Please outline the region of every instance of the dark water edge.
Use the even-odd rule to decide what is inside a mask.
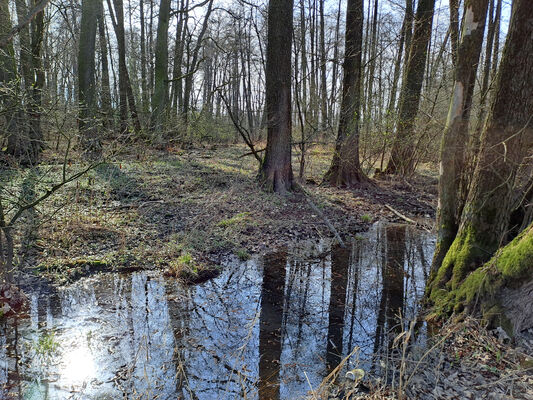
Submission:
[[[388,225],[377,223],[368,233],[356,238],[345,248],[323,242],[308,242],[292,245],[279,252],[245,262],[232,259],[227,261],[220,276],[201,285],[185,286],[156,272],[110,273],[90,277],[52,293],[32,293],[29,317],[17,320],[10,320],[0,327],[0,398],[45,399],[294,399],[317,387],[325,376],[356,347],[360,348],[348,363],[348,367],[375,368],[380,355],[390,351],[392,338],[417,315],[434,248],[434,239],[430,234],[402,225]]]

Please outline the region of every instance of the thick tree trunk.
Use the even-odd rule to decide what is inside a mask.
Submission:
[[[17,106],[16,101],[9,93],[9,89],[0,94],[0,104],[6,111],[3,116],[1,136],[2,142],[7,139],[8,145],[7,153],[17,155],[13,153],[14,149],[9,147],[13,141],[18,137],[19,133],[17,116],[15,112]],[[0,84],[6,88],[10,88],[16,85],[16,66],[14,53],[14,49],[10,41],[0,48]],[[11,27],[11,21],[8,0],[0,0],[0,42],[10,33]],[[6,145],[2,143],[2,146]]]
[[[470,191],[464,208],[458,233],[444,259],[440,268],[434,275],[430,285],[430,298],[436,302],[448,291],[457,289],[469,273],[479,267],[490,258],[505,241],[512,204],[513,189],[516,173],[524,157],[533,144],[533,79],[533,8],[528,0],[515,0],[504,51],[497,79],[495,95],[483,134],[479,160],[475,170]]]
[[[168,100],[168,77],[167,73],[168,65],[168,31],[171,0],[162,0],[160,5],[159,18],[156,41],[154,70],[155,76],[155,86],[154,93],[152,97],[152,108],[151,131],[160,133],[163,129]]]
[[[359,157],[359,130],[361,94],[362,67],[361,63],[362,53],[363,18],[363,0],[348,0],[347,8],[345,48],[343,88],[338,133],[335,150],[331,166],[323,179],[335,186],[355,186],[368,180],[361,169]]]
[[[431,317],[438,318],[445,317],[453,312],[479,312],[487,324],[491,327],[501,326],[511,335],[533,327],[533,262],[533,223],[510,243],[501,249],[482,267],[478,268],[452,290],[439,290],[432,293],[434,312]]]
[[[78,57],[79,111],[79,127],[81,138],[81,144],[87,158],[95,158],[99,156],[101,152],[101,147],[96,116],[96,106],[95,59],[96,31],[98,14],[100,7],[100,0],[82,0],[82,13],[80,27],[79,52]]]
[[[438,232],[437,245],[433,261],[432,269],[438,269],[442,262],[457,233],[461,214],[464,203],[464,198],[461,194],[461,182],[464,176],[468,138],[468,127],[476,76],[483,40],[488,0],[465,0],[463,24],[460,43],[457,54],[454,93],[450,103],[449,111],[446,126],[443,134],[441,148],[441,162],[439,182],[439,205],[437,213],[437,222]]]
[[[435,0],[419,0],[415,18],[415,26],[406,67],[405,75],[400,96],[399,113],[395,139],[391,152],[391,156],[385,173],[407,175],[413,172],[414,166],[413,152],[415,147],[413,142],[415,123],[419,105],[429,43],[431,36]]]
[[[291,162],[291,140],[292,130],[291,107],[291,54],[293,25],[293,0],[270,0],[268,12],[268,32],[266,70],[266,99],[267,121],[267,146],[264,160],[260,168],[259,178],[265,188],[282,194],[292,189],[293,183],[293,174]]]

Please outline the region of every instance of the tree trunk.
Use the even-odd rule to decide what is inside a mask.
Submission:
[[[438,232],[437,245],[433,261],[432,269],[438,269],[444,257],[456,236],[464,203],[464,196],[461,196],[461,183],[464,177],[470,112],[477,71],[483,40],[488,0],[465,0],[462,33],[457,55],[455,77],[454,93],[450,103],[446,126],[442,137],[439,188],[439,205],[437,213],[437,222]]]
[[[113,122],[111,104],[112,104],[110,88],[109,69],[107,55],[107,43],[105,22],[102,3],[100,5],[100,10],[98,16],[98,25],[99,39],[101,63],[101,68],[102,72],[101,77],[102,80],[101,85],[101,108],[103,116],[103,124],[105,128],[112,129],[113,127]]]
[[[0,48],[0,83],[4,86],[9,88],[16,85],[16,67],[13,44],[10,41]],[[13,139],[10,138],[18,136],[18,119],[15,112],[5,112],[4,117],[5,133],[2,131],[2,140],[7,136],[8,146],[7,153],[14,155],[12,147],[10,150],[9,145]],[[9,0],[0,0],[0,41],[9,34],[11,27],[11,21],[9,9]],[[7,111],[16,109],[16,102],[6,89],[5,93],[0,93],[0,100],[2,107]]]
[[[324,5],[325,0],[319,0],[320,28],[320,76],[321,88],[320,92],[321,110],[321,128],[323,132],[325,132],[329,124],[327,101],[327,74],[326,76],[327,64],[326,66],[327,56],[325,42],[325,28]]]
[[[330,125],[333,126],[335,125],[335,108],[337,101],[337,82],[338,70],[339,46],[340,28],[341,6],[341,0],[339,0],[338,5],[337,15],[335,27],[335,37],[333,53],[332,76],[331,87],[329,105],[329,113]]]
[[[141,73],[141,77],[142,107],[141,105],[142,111],[143,124],[147,123],[146,122],[145,117],[147,115],[149,108],[149,96],[147,84],[147,79],[146,75],[147,71],[146,48],[145,18],[144,13],[144,0],[140,0],[139,4],[140,10],[140,41]]]
[[[533,262],[533,223],[511,242],[500,250],[482,267],[478,268],[473,272],[453,290],[441,290],[432,292],[433,313],[429,318],[444,318],[453,312],[479,312],[487,325],[493,328],[500,326],[504,328],[510,336],[525,330],[533,328]]]
[[[429,42],[431,37],[435,0],[419,0],[415,18],[415,26],[406,67],[405,75],[400,96],[399,113],[395,139],[391,153],[391,157],[385,173],[406,175],[413,172],[414,167],[413,152],[414,146],[413,142],[415,123],[419,105]]]
[[[43,147],[43,136],[41,124],[42,90],[45,84],[45,74],[42,63],[42,46],[44,38],[45,29],[44,18],[44,10],[36,14],[31,26],[32,36],[31,40],[32,48],[32,67],[35,75],[31,97],[30,112],[31,123],[30,134],[31,139],[33,162],[38,161],[40,153]],[[35,0],[36,5],[39,0]]]
[[[96,115],[96,106],[95,59],[96,31],[98,14],[100,7],[100,0],[82,0],[82,11],[80,27],[79,50],[78,57],[79,111],[79,129],[81,137],[81,144],[87,158],[95,158],[99,156],[101,152],[101,145],[98,130]]]
[[[128,89],[127,84],[127,71],[126,58],[125,35],[124,21],[123,0],[113,0],[115,11],[116,20],[114,26],[117,39],[119,70],[119,98],[120,132],[121,135],[126,135],[128,127],[127,118],[128,113],[127,100],[127,93]],[[111,6],[109,3],[109,8],[111,12]]]
[[[291,53],[293,26],[293,0],[270,0],[268,12],[268,32],[266,70],[266,99],[267,121],[267,144],[265,156],[260,169],[259,179],[267,189],[282,194],[292,189],[293,183],[293,174],[291,162],[291,136],[292,132],[291,105]]]
[[[340,117],[335,150],[331,166],[324,179],[333,185],[352,187],[368,180],[361,169],[359,158],[359,123],[360,119],[362,66],[361,64],[362,54],[363,18],[363,0],[348,0],[347,7],[345,49],[345,55],[343,67],[344,73]]]
[[[498,4],[495,11],[494,0],[490,0],[489,5],[489,21],[486,44],[485,58],[484,67],[480,92],[480,97],[479,112],[477,118],[475,130],[471,136],[469,145],[472,159],[471,170],[473,171],[475,167],[475,163],[478,154],[480,142],[480,137],[487,114],[487,102],[489,98],[489,94],[490,90],[489,83],[492,77],[492,69],[493,55],[492,53],[496,46],[494,42],[495,40],[496,27],[499,26],[499,22],[501,10],[501,0],[498,0]]]
[[[523,40],[533,37],[533,8],[528,0],[515,0],[504,51],[497,79],[495,95],[483,134],[480,155],[457,235],[438,270],[430,283],[430,297],[436,304],[448,292],[459,288],[467,275],[488,260],[505,241],[512,206],[513,190],[516,173],[520,164],[533,143],[533,88],[533,40]]]
[[[382,171],[385,154],[388,140],[389,140],[389,135],[393,130],[394,124],[394,120],[396,116],[395,110],[396,104],[396,100],[402,62],[402,58],[404,58],[404,48],[406,45],[407,36],[411,34],[413,13],[412,12],[412,0],[406,0],[406,9],[400,34],[400,39],[398,47],[398,52],[395,60],[393,77],[388,105],[386,115],[386,135],[384,139],[383,150],[381,156],[380,172]]]
[[[207,30],[210,15],[212,11],[213,0],[210,0],[208,4],[206,12],[200,32],[198,36],[197,41],[192,53],[192,58],[185,79],[184,97],[183,106],[183,115],[185,122],[187,122],[191,99],[191,97],[194,79],[194,74],[197,68],[198,64],[198,58],[200,49],[203,43],[203,38]],[[235,52],[236,56],[238,54]]]
[[[172,83],[171,98],[170,98],[173,114],[176,115],[180,109],[180,103],[179,98],[181,97],[182,87],[182,79],[181,77],[182,73],[183,49],[185,38],[184,33],[186,30],[185,26],[187,18],[186,8],[189,6],[185,4],[185,0],[181,0],[180,5],[180,13],[178,13],[175,41],[173,66],[172,75]]]
[[[450,18],[450,29],[451,45],[452,63],[454,68],[457,67],[457,63],[459,47],[459,12],[460,0],[449,0]]]
[[[167,73],[168,65],[168,31],[171,0],[162,0],[160,4],[159,18],[157,32],[155,55],[154,75],[155,83],[154,93],[152,97],[152,108],[151,131],[160,133],[163,129],[165,115],[168,99],[168,77]]]

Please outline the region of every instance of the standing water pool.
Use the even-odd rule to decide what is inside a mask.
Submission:
[[[67,287],[29,294],[31,305],[28,317],[6,320],[0,328],[0,398],[45,399],[297,399],[317,387],[336,365],[357,347],[358,351],[348,360],[349,367],[371,368],[376,359],[390,347],[390,338],[416,316],[424,289],[434,248],[433,235],[402,225],[377,223],[366,233],[353,239],[345,248],[323,242],[307,242],[289,245],[282,251],[244,262],[233,258],[225,261],[223,271],[217,278],[196,286],[186,286],[155,271],[120,274],[107,273],[83,279]]]

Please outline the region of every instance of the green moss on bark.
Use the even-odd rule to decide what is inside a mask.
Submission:
[[[468,274],[465,279],[459,280],[460,274],[464,272],[460,268],[468,265],[470,259],[468,250],[471,245],[471,238],[468,234],[461,238],[456,239],[431,285],[429,289],[429,299],[433,309],[432,317],[441,318],[456,313],[478,310],[489,325],[497,325],[501,326],[510,333],[512,332],[512,323],[506,316],[498,301],[498,295],[504,287],[518,287],[532,279],[533,269],[533,223],[510,243],[498,251],[495,256],[481,267]]]
[[[431,285],[436,288],[446,288],[456,289],[470,271],[474,270],[479,259],[484,253],[478,245],[479,241],[475,231],[472,227],[466,227],[458,233],[458,235],[453,242],[444,259],[441,266],[438,271],[436,276]]]

